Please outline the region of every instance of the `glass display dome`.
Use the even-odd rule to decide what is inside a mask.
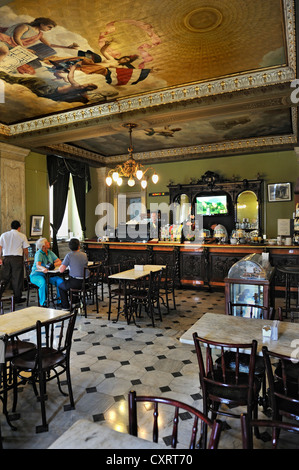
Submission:
[[[266,253],[262,254],[257,254],[253,253],[243,258],[237,262],[231,267],[225,280],[226,310],[228,314],[229,310],[229,303],[236,304],[246,304],[263,306],[268,308],[274,305],[274,274],[275,268],[270,265]],[[237,307],[233,307],[233,315],[237,315]]]
[[[227,277],[231,279],[239,279],[252,280],[256,279],[263,280],[267,280],[271,274],[274,268],[270,264],[268,260],[263,258],[262,254],[257,254],[253,253],[243,258],[239,261],[234,264],[230,269]]]

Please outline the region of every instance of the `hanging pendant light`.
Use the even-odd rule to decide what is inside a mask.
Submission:
[[[120,186],[122,183],[122,178],[127,178],[127,184],[131,187],[135,186],[136,180],[141,182],[142,189],[147,187],[147,181],[145,178],[145,174],[150,170],[155,170],[151,167],[146,168],[141,164],[136,162],[133,156],[132,135],[132,129],[138,126],[132,123],[128,123],[123,125],[129,129],[130,145],[128,149],[129,153],[129,157],[127,161],[122,164],[118,165],[115,169],[111,169],[108,174],[106,181],[107,186],[111,186],[113,182],[118,184]],[[156,172],[154,171],[152,178],[153,183],[156,184],[159,178]]]

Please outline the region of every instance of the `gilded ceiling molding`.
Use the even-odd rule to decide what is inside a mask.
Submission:
[[[88,151],[81,148],[79,148],[66,144],[63,143],[59,144],[48,145],[45,149],[48,152],[52,152],[61,156],[71,157],[75,157],[86,160],[94,161],[98,163],[106,163],[105,157],[104,157],[99,154]]]
[[[286,66],[277,68],[267,69],[261,71],[234,76],[226,77],[220,79],[196,83],[193,84],[131,97],[117,100],[113,102],[106,103],[55,115],[36,119],[16,124],[9,126],[10,130],[10,136],[17,136],[28,132],[32,133],[39,132],[44,129],[63,126],[65,129],[71,124],[85,123],[94,119],[98,119],[122,113],[136,111],[151,107],[181,102],[209,96],[215,96],[220,94],[267,86],[292,81],[295,77],[295,71],[291,68]]]

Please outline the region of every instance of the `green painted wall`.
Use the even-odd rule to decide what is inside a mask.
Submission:
[[[46,156],[31,152],[26,158],[25,167],[25,180],[26,202],[26,215],[27,237],[30,238],[31,215],[45,215],[43,237],[50,238],[49,213],[49,190],[47,169]]]
[[[265,182],[264,189],[265,210],[263,219],[267,238],[277,237],[277,218],[292,218],[295,207],[294,198],[289,202],[267,202],[267,184],[279,182],[291,182],[293,187],[299,175],[299,167],[295,151],[286,151],[268,153],[216,158],[179,162],[155,164],[155,169],[159,175],[159,181],[156,186],[150,180],[148,184],[147,193],[166,191],[170,180],[176,184],[185,184],[190,182],[190,178],[199,179],[208,170],[216,172],[224,179],[232,179],[234,175],[240,180],[245,179],[256,179],[258,173]],[[30,153],[26,160],[26,206],[27,236],[29,236],[31,215],[45,215],[45,225],[44,236],[49,237],[49,211],[48,182],[46,160],[46,156],[34,153]],[[90,168],[92,188],[86,198],[87,209],[86,223],[87,227],[86,237],[95,237],[95,226],[98,218],[95,214],[96,205],[101,201],[97,201],[97,180],[96,169]],[[152,203],[170,202],[168,196],[155,198],[147,196],[147,208]],[[138,185],[131,189],[123,185],[120,190],[122,192],[131,191],[138,191]]]

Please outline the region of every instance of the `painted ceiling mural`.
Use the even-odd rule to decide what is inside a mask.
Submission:
[[[283,4],[281,0],[122,0],[114,3],[107,0],[84,1],[76,0],[49,1],[39,0],[0,0],[0,78],[5,86],[5,102],[0,104],[0,123],[7,126],[69,111],[162,90],[170,90],[175,87],[272,68],[286,66],[288,62],[285,31]],[[183,122],[179,120],[170,124],[146,122],[142,129],[134,130],[134,141],[142,151],[179,146],[192,143],[196,144],[257,136],[283,134],[292,132],[292,117],[289,109],[277,109],[270,111],[264,110],[236,113],[233,119],[225,115]],[[117,131],[112,135],[75,140],[74,145],[103,155],[119,154],[126,151],[126,130],[121,133]]]

